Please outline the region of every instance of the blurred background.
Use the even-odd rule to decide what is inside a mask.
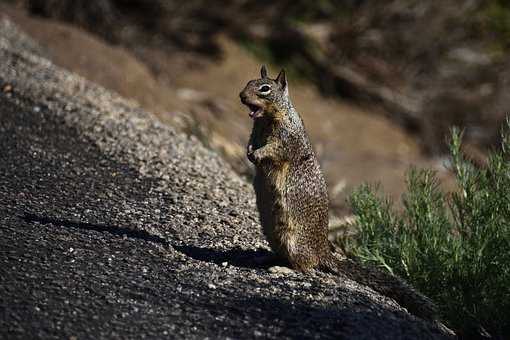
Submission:
[[[411,166],[435,168],[446,187],[451,183],[447,168],[447,138],[451,126],[455,125],[465,129],[465,152],[478,163],[483,165],[487,151],[498,146],[500,129],[509,111],[510,63],[507,53],[510,47],[510,3],[503,0],[390,0],[386,1],[366,0],[272,1],[260,0],[188,1],[138,0],[0,0],[0,14],[8,17],[43,47],[47,57],[57,64],[139,103],[144,108],[155,113],[160,120],[200,139],[204,144],[222,154],[235,170],[243,176],[251,177],[251,168],[245,157],[245,149],[252,123],[247,111],[239,102],[238,94],[248,80],[258,77],[261,64],[267,64],[274,78],[282,66],[288,71],[291,96],[304,121],[327,178],[334,216],[349,215],[346,198],[350,191],[363,182],[379,182],[385,191],[396,199],[404,189],[404,173]]]

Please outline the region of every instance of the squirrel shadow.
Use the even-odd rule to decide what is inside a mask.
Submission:
[[[58,219],[50,217],[45,217],[30,213],[25,213],[21,218],[26,222],[35,222],[43,224],[53,224],[51,225],[67,228],[74,228],[82,230],[87,230],[101,232],[119,236],[160,244],[168,248],[171,244],[168,241],[161,237],[150,233],[144,230],[130,228],[96,223],[91,223],[62,219]]]
[[[266,268],[277,265],[284,266],[290,265],[274,257],[273,253],[266,249],[248,250],[239,248],[235,248],[228,250],[220,250],[216,249],[199,247],[190,245],[175,245],[160,236],[152,234],[144,230],[130,228],[126,227],[94,223],[75,221],[42,216],[31,213],[25,213],[21,218],[27,222],[35,222],[43,224],[51,224],[55,226],[108,233],[112,235],[141,240],[162,245],[165,247],[170,247],[196,260],[213,263],[220,265],[227,263],[232,266],[245,268],[256,269]]]
[[[288,266],[288,263],[275,257],[271,251],[265,249],[259,248],[255,250],[248,250],[239,248],[235,248],[227,250],[222,250],[186,245],[174,245],[173,248],[182,253],[196,260],[213,263],[220,265],[225,265],[225,263],[236,267],[254,269],[262,269],[277,265],[280,266]]]

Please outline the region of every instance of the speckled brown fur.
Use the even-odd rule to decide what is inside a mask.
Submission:
[[[248,149],[250,158],[256,166],[254,185],[262,227],[272,249],[280,256],[287,260],[293,268],[302,271],[307,271],[320,265],[322,260],[331,253],[327,239],[328,217],[328,197],[326,184],[319,165],[308,138],[300,116],[293,107],[288,96],[285,75],[282,71],[276,80],[265,77],[250,82],[240,95],[244,103],[261,108],[264,115],[255,119]],[[259,89],[264,85],[271,86],[271,93],[262,96]]]

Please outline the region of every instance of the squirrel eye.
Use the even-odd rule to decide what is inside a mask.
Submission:
[[[264,85],[260,87],[259,90],[259,91],[263,93],[267,93],[270,92],[271,89],[270,86],[266,85]]]

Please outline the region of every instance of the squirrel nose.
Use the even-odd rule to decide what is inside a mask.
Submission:
[[[241,100],[245,100],[247,97],[245,93],[243,92],[245,91],[243,91],[239,93],[239,96]]]

